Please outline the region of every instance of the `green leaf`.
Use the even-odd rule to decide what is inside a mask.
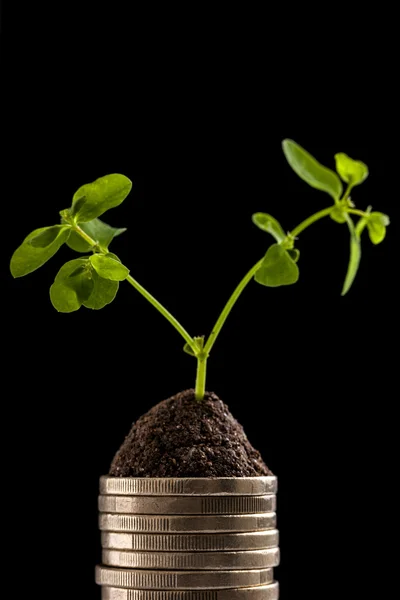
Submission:
[[[184,352],[194,357],[196,356],[191,346],[187,343],[185,343],[184,348],[183,347]]]
[[[255,275],[255,280],[261,284],[270,287],[275,287],[294,284],[299,280],[299,270],[296,264],[287,251],[280,244],[274,244],[269,247],[264,259],[262,265]]]
[[[279,243],[283,241],[287,236],[283,229],[279,223],[275,218],[268,214],[259,212],[252,215],[252,220],[254,224],[262,230],[267,232],[271,234],[275,239]]]
[[[296,263],[298,262],[300,256],[300,252],[298,249],[292,248],[294,249],[288,249],[287,252],[293,261]]]
[[[304,149],[294,141],[286,138],[282,143],[283,151],[289,164],[299,177],[308,183],[310,186],[325,192],[332,196],[335,201],[338,201],[343,191],[342,183],[336,173],[328,168],[322,165]]]
[[[56,226],[58,232],[54,238],[54,227],[46,227],[37,229],[30,233],[14,253],[11,259],[10,266],[10,271],[15,278],[24,276],[36,270],[48,261],[68,239],[71,229],[69,226]],[[32,245],[32,239],[37,245]],[[40,244],[46,244],[44,247]],[[52,237],[54,241],[50,241]]]
[[[352,187],[360,184],[367,178],[369,173],[368,168],[363,162],[351,159],[346,153],[338,153],[335,155],[336,169],[343,181],[347,183]]]
[[[107,249],[113,238],[118,236],[127,230],[124,228],[115,228],[96,218],[91,221],[85,222],[80,224],[81,229],[103,248]],[[90,252],[92,248],[89,243],[84,240],[77,232],[73,231],[72,232],[67,244],[70,248],[76,251],[85,253]]]
[[[117,261],[121,263],[121,261],[117,255],[113,253],[108,252],[106,256],[110,258],[112,258]]]
[[[97,273],[100,277],[114,281],[123,281],[128,277],[129,273],[129,269],[113,258],[112,257],[98,254],[94,254],[89,259],[92,265]]]
[[[87,271],[87,263],[85,262],[86,263],[79,266],[68,276],[69,278],[74,277],[83,273]]]
[[[51,245],[55,241],[58,236],[67,226],[61,225],[56,225],[52,226],[46,228],[40,233],[31,238],[29,242],[33,247],[38,248],[45,248]]]
[[[356,276],[359,266],[361,258],[361,246],[360,239],[354,226],[354,224],[350,216],[346,213],[346,219],[350,232],[350,256],[348,268],[344,284],[341,295],[343,296],[348,292],[352,285]]]
[[[71,213],[78,223],[90,221],[101,215],[108,210],[121,204],[130,192],[132,187],[132,183],[126,176],[119,174],[111,174],[100,178],[92,183],[86,184],[80,187],[74,195],[71,209]]]
[[[386,227],[390,224],[390,220],[388,216],[382,213],[378,212],[371,212],[368,219],[367,224],[370,239],[372,243],[376,245],[380,243],[385,239],[386,233]]]
[[[93,274],[90,263],[88,259],[76,259],[66,263],[59,271],[53,284],[50,289],[50,296],[52,304],[59,312],[68,313],[73,312],[79,309],[83,303],[89,299],[94,289],[94,281]]]
[[[93,273],[94,288],[88,300],[84,301],[83,305],[87,308],[98,310],[103,308],[114,300],[119,288],[119,284],[117,281],[113,281],[101,278],[94,270]]]

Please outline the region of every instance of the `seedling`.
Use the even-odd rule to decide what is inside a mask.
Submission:
[[[208,337],[192,337],[170,312],[143,287],[130,273],[117,256],[108,250],[113,238],[127,230],[111,227],[98,218],[108,210],[121,204],[131,191],[132,182],[122,174],[108,175],[79,188],[73,197],[71,207],[60,212],[62,223],[37,229],[30,233],[12,256],[10,267],[12,275],[16,278],[24,276],[36,270],[50,259],[64,243],[83,256],[68,262],[60,269],[50,289],[51,302],[59,312],[70,313],[83,307],[100,310],[113,301],[118,291],[120,281],[126,281],[147,299],[175,328],[185,341],[184,351],[197,358],[196,399],[201,401],[205,395],[207,361],[224,324],[239,297],[252,279],[264,286],[275,287],[294,284],[299,280],[298,262],[300,253],[295,244],[299,235],[311,225],[325,217],[329,217],[340,224],[347,224],[350,235],[350,259],[341,295],[346,295],[353,283],[361,260],[361,234],[366,228],[373,244],[380,244],[385,237],[389,220],[388,216],[380,212],[373,212],[371,206],[364,211],[355,208],[350,196],[354,187],[359,185],[368,177],[368,169],[366,165],[341,153],[335,155],[337,173],[322,165],[294,141],[287,139],[282,142],[283,151],[289,164],[299,177],[311,186],[329,194],[333,200],[333,204],[313,214],[287,233],[276,219],[267,213],[255,213],[252,218],[255,225],[272,236],[275,240],[266,253],[248,272],[231,295]],[[358,223],[354,223],[352,216],[359,217]],[[342,181],[347,184],[344,191]]]

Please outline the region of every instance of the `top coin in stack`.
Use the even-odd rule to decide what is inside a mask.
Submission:
[[[207,496],[215,495],[219,496],[230,495],[236,496],[243,495],[247,496],[276,494],[278,486],[277,478],[273,476],[265,477],[223,478],[120,478],[103,476],[100,481],[100,491],[101,495],[143,496],[173,496],[177,495],[188,496],[194,495]]]

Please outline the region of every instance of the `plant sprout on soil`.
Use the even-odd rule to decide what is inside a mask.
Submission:
[[[328,194],[333,200],[330,205],[307,218],[291,231],[287,233],[277,220],[267,213],[255,213],[252,218],[255,225],[275,238],[275,243],[269,246],[265,255],[250,269],[237,286],[222,311],[208,337],[192,337],[176,318],[131,275],[129,269],[108,248],[114,237],[123,233],[127,229],[115,228],[98,219],[107,211],[121,204],[131,191],[132,182],[122,174],[112,174],[80,187],[74,195],[71,207],[60,212],[61,224],[36,229],[28,235],[12,256],[10,270],[15,278],[24,276],[36,270],[50,259],[65,242],[73,250],[83,255],[79,258],[69,261],[60,268],[50,289],[51,303],[60,312],[69,313],[78,310],[82,306],[96,310],[103,308],[115,298],[121,281],[126,281],[148,300],[171,324],[185,340],[184,350],[197,359],[197,371],[195,396],[198,401],[205,399],[207,363],[213,347],[234,305],[251,280],[268,287],[274,287],[295,284],[299,278],[298,262],[300,253],[295,245],[299,235],[319,220],[328,217],[340,224],[347,224],[350,236],[350,256],[347,272],[341,294],[346,295],[353,283],[361,260],[361,235],[366,228],[372,244],[379,244],[384,240],[389,222],[388,216],[369,207],[365,211],[356,209],[350,195],[354,187],[359,185],[368,177],[368,169],[365,164],[342,153],[335,154],[336,172],[322,165],[293,140],[285,139],[282,144],[284,154],[289,164],[299,177],[311,186]],[[355,224],[353,217],[359,217]]]

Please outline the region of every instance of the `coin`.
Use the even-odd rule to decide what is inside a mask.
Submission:
[[[96,583],[103,586],[112,587],[157,590],[194,590],[198,588],[203,589],[224,589],[265,585],[273,582],[273,569],[238,570],[228,571],[166,571],[132,570],[120,569],[98,566],[96,570]]]
[[[100,493],[104,495],[160,495],[164,496],[169,495],[254,495],[275,494],[277,490],[277,478],[273,476],[269,477],[223,478],[120,478],[104,476],[100,479]]]
[[[275,528],[275,513],[270,513],[250,515],[186,516],[160,516],[106,514],[104,513],[99,515],[99,526],[102,531],[147,533],[201,532],[203,533],[226,532],[249,532]]]
[[[238,589],[212,590],[180,591],[167,591],[124,589],[119,589],[111,587],[102,587],[102,600],[279,600],[279,584],[275,583],[264,586],[250,587]]]
[[[102,532],[102,548],[109,549],[157,552],[229,551],[266,549],[276,547],[279,543],[279,532],[275,529],[247,533],[185,534],[147,534]],[[270,524],[275,527],[275,518]]]
[[[279,548],[272,548],[263,550],[231,552],[134,552],[115,550],[103,550],[102,560],[104,565],[108,566],[125,568],[142,569],[187,570],[227,570],[260,569],[278,567],[280,556]]]
[[[99,512],[109,513],[153,515],[164,515],[173,514],[177,515],[226,514],[230,515],[243,514],[252,514],[268,512],[274,512],[276,508],[276,495],[240,496],[208,496],[204,497],[198,496],[187,497],[171,496],[126,496],[100,495],[99,500]]]

